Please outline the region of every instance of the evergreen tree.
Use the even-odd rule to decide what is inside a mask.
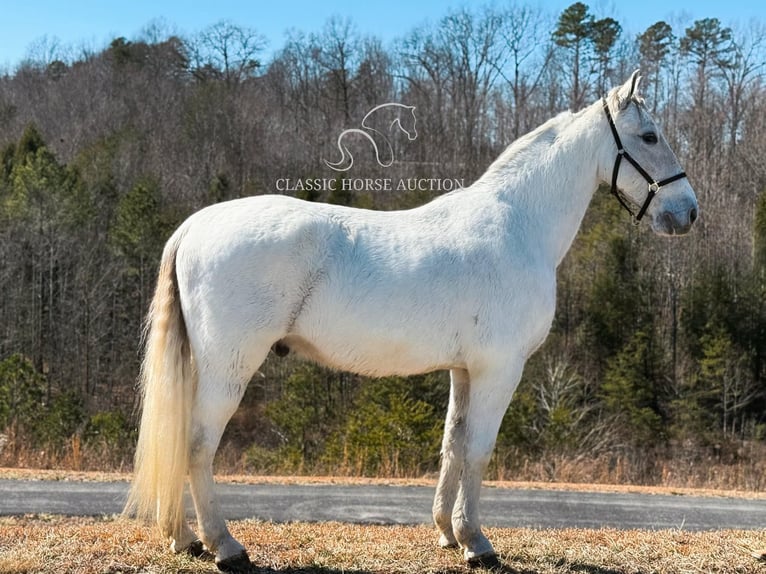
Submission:
[[[582,74],[581,70],[591,36],[594,18],[589,12],[589,7],[581,2],[575,2],[563,11],[559,17],[557,26],[552,35],[555,44],[570,51],[572,60],[572,88],[570,100],[570,108],[578,111],[584,104],[584,95],[585,91],[582,85]]]
[[[659,100],[660,72],[675,40],[671,26],[663,21],[658,21],[652,25],[638,37],[639,52],[641,56],[642,69],[646,75],[647,83],[653,87],[653,96],[651,100],[652,112],[656,113]]]
[[[764,288],[766,288],[766,192],[762,192],[758,196],[755,210],[753,232],[753,269],[754,273],[759,279]]]
[[[617,21],[611,18],[603,18],[605,19],[594,20],[590,26],[590,36],[593,46],[598,73],[598,93],[603,96],[608,89],[607,80],[609,69],[609,63],[612,58],[612,51],[621,32],[621,26]]]
[[[43,375],[37,371],[31,361],[19,354],[15,354],[0,362],[0,429],[10,431],[19,443],[23,442],[26,435],[31,434],[36,421],[40,416],[43,407],[46,385]]]
[[[622,438],[635,447],[640,448],[660,443],[663,438],[662,416],[660,410],[661,398],[658,393],[656,374],[660,362],[650,332],[639,329],[628,342],[608,363],[601,391],[606,411],[616,419],[618,427],[622,432]]]

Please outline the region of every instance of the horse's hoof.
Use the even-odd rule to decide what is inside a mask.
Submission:
[[[502,565],[496,553],[491,553],[473,557],[467,559],[468,566],[472,568],[482,568],[492,570],[501,568]]]
[[[235,574],[247,574],[253,572],[252,564],[246,551],[243,552],[222,560],[215,562],[218,569],[224,572]]]
[[[192,557],[199,558],[205,555],[206,551],[202,542],[199,539],[192,542],[185,550],[186,553]]]
[[[456,539],[452,535],[451,537],[441,533],[438,543],[441,549],[455,549],[459,548],[459,544]]]

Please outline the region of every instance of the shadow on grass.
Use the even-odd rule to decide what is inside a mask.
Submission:
[[[252,565],[249,569],[236,571],[236,574],[379,574],[381,571],[358,569],[342,569],[327,567],[316,566],[300,567],[289,567],[277,569],[268,567],[264,567],[256,565]],[[537,571],[525,569],[518,569],[508,565],[500,565],[492,568],[476,567],[471,567],[465,566],[439,570],[437,574],[538,574]],[[189,570],[187,573],[182,570],[178,574],[196,574],[196,571]]]
[[[585,574],[622,574],[622,571],[614,570],[614,569],[605,567],[588,564],[576,563],[572,563],[568,566],[572,571]]]
[[[317,566],[299,567],[289,567],[278,569],[253,565],[248,570],[237,570],[235,574],[379,574],[380,571],[348,569],[341,569]],[[492,568],[474,567],[456,567],[438,571],[436,574],[539,574],[538,570],[504,564]],[[622,574],[622,572],[614,569],[588,564],[575,563],[567,565],[568,571],[586,574]],[[194,569],[180,569],[177,574],[199,574],[199,570]],[[218,572],[218,570],[211,570],[209,572]]]
[[[381,571],[374,570],[337,568],[318,566],[309,566],[276,568],[251,564],[245,567],[228,570],[234,574],[377,574]],[[499,561],[484,565],[462,565],[440,570],[435,574],[539,574],[538,570],[531,569],[515,563],[507,557],[501,557]],[[600,566],[578,562],[569,563],[565,560],[561,560],[557,565],[570,572],[585,574],[622,574],[620,571]],[[202,555],[196,557],[200,564],[206,563],[212,567],[209,572],[220,572],[213,564],[215,557],[205,551]],[[179,569],[176,574],[199,574],[200,570],[192,568],[190,569]],[[127,574],[120,570],[108,570],[103,574]],[[130,574],[144,574],[141,571]],[[405,567],[404,572],[408,572]]]
[[[380,570],[351,569],[315,566],[275,568],[251,564],[248,568],[233,570],[234,574],[379,574]],[[540,574],[536,571],[524,568],[520,569],[502,562],[500,564],[490,567],[477,566],[473,567],[465,566],[458,566],[437,571],[437,574]],[[176,574],[201,574],[199,569],[179,569]],[[212,560],[207,560],[203,557],[202,561],[212,565]],[[118,574],[118,572],[107,571],[108,574]],[[598,571],[592,571],[596,574],[602,574]],[[210,572],[219,571],[211,568]],[[604,570],[603,574],[610,574]],[[404,572],[408,572],[405,567]]]

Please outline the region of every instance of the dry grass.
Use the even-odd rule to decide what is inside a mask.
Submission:
[[[715,572],[720,573],[766,573],[766,565],[752,556],[766,548],[766,530],[693,533],[676,530],[655,532],[581,529],[547,530],[494,528],[486,530],[504,561],[503,573],[536,574],[562,573],[587,574]],[[275,524],[257,521],[230,522],[232,533],[246,545],[256,566],[255,573],[300,572],[309,574],[424,573],[468,574],[476,571],[463,566],[459,552],[436,549],[436,534],[431,526],[368,526],[331,523],[307,523]],[[0,574],[51,573],[102,574],[133,574],[175,572],[192,574],[217,571],[213,562],[172,555],[154,528],[119,518],[71,518],[52,516],[0,517]],[[568,489],[631,492],[764,497],[764,493],[643,487],[538,483],[489,482],[496,487]],[[227,476],[218,479],[230,482],[433,484],[433,479],[353,479],[326,477],[277,477]],[[119,473],[81,473],[0,468],[0,478],[63,480],[129,480],[129,475]]]
[[[585,574],[714,572],[719,573],[763,573],[765,567],[751,555],[756,549],[766,547],[766,532],[724,531],[700,533],[568,529],[563,530],[503,529],[494,528],[487,530],[503,560],[502,572],[528,574],[568,573]],[[426,526],[401,527],[365,526],[333,523],[311,524],[304,523],[276,524],[254,521],[231,522],[231,532],[249,548],[257,573],[302,572],[311,574],[370,573],[432,573],[467,574],[473,571],[463,565],[459,552],[437,549],[434,528]],[[88,574],[128,574],[174,572],[192,574],[216,571],[213,562],[172,555],[155,530],[124,519],[67,518],[44,516],[0,518],[0,572],[14,574],[45,572]]]

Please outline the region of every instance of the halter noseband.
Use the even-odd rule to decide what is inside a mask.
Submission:
[[[675,175],[659,181],[654,180],[628,152],[623,146],[608,106],[606,98],[602,98],[603,107],[612,133],[617,147],[617,154],[613,169],[611,184],[611,192],[617,199],[622,206],[633,216],[635,225],[638,224],[646,212],[651,202],[661,187],[678,180],[686,177],[686,173],[682,171]],[[633,211],[628,202],[627,197],[617,188],[617,181],[619,170],[623,156],[637,170],[648,183],[648,191],[647,196],[637,215]]]

